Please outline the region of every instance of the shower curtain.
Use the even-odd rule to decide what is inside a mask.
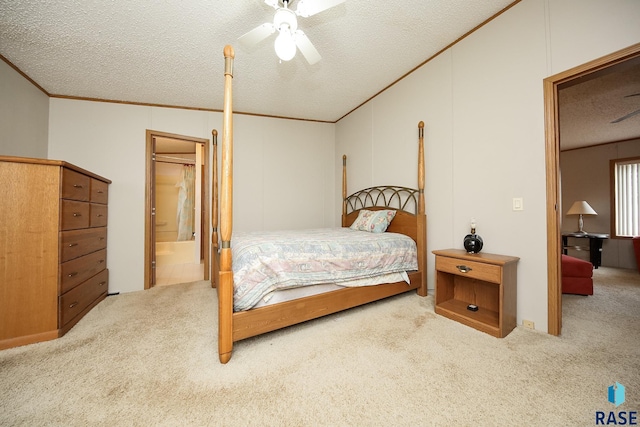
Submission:
[[[182,176],[179,186],[177,214],[178,234],[177,241],[183,241],[192,240],[193,236],[194,226],[195,187],[195,167],[192,165],[183,165]]]

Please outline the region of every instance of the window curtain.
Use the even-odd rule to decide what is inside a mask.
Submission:
[[[640,236],[640,163],[636,162],[634,163],[617,163],[616,168],[616,234],[619,236]]]
[[[177,241],[183,241],[192,240],[193,236],[194,226],[195,189],[195,167],[192,165],[183,165],[181,180],[179,184],[177,214],[178,234]]]

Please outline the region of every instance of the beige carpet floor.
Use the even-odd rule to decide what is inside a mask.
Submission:
[[[203,281],[108,297],[80,321],[66,336],[53,341],[0,351],[0,426],[551,426],[595,426],[595,411],[640,411],[640,275],[632,270],[597,269],[595,295],[590,297],[565,295],[563,334],[559,338],[519,326],[504,339],[498,339],[434,314],[432,297],[421,298],[412,293],[237,343],[231,361],[225,366],[218,362],[216,338],[216,293]],[[626,402],[617,408],[607,401],[607,388],[616,381],[626,386]]]

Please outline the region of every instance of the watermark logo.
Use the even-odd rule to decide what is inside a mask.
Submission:
[[[608,387],[608,401],[613,404],[614,404],[616,408],[620,405],[625,402],[625,388],[621,383],[615,382],[616,383]]]
[[[638,425],[638,411],[596,411],[595,416],[595,425]],[[607,388],[607,400],[617,408],[625,402],[626,398],[626,392],[625,387],[621,384],[617,382]]]

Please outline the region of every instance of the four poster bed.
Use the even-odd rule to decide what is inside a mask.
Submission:
[[[212,285],[218,289],[218,346],[220,362],[225,364],[230,360],[234,342],[409,291],[414,290],[421,296],[427,296],[426,271],[426,222],[424,192],[423,122],[419,122],[418,143],[418,189],[394,186],[384,186],[368,188],[346,196],[346,156],[343,156],[342,209],[342,227],[331,229],[252,233],[237,233],[232,237],[232,213],[233,175],[232,70],[234,55],[231,45],[224,48],[225,76],[220,187],[218,191],[217,148],[217,131],[213,131],[212,275]],[[308,280],[314,285],[301,286]]]

